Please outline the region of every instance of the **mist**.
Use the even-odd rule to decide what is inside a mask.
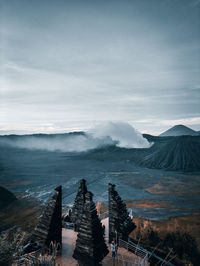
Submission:
[[[124,122],[105,122],[107,123],[100,124],[98,125],[94,128],[89,131],[89,135],[90,134],[96,139],[106,139],[104,138],[109,137],[113,140],[112,141],[116,142],[118,147],[127,148],[148,148],[150,147],[150,143],[142,136],[142,134],[129,124]]]
[[[91,129],[87,132],[71,133],[66,134],[38,135],[7,136],[1,137],[0,142],[1,145],[7,145],[12,147],[29,149],[38,150],[56,151],[67,152],[82,152],[93,149],[111,145],[115,145],[122,148],[149,148],[151,145],[142,135],[140,132],[133,128],[130,124],[122,122],[108,122],[106,123],[100,124]]]

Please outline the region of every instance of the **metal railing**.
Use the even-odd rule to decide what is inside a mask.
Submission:
[[[162,258],[158,256],[153,252],[151,252],[145,249],[138,244],[140,243],[135,244],[130,238],[129,241],[130,242],[127,242],[121,239],[119,239],[119,247],[125,248],[128,251],[133,253],[137,256],[141,258],[143,262],[144,263],[140,265],[147,265],[148,258],[154,257],[157,261],[163,265],[173,266],[175,265],[171,263],[171,259],[167,260]],[[102,220],[110,216],[108,211],[100,214],[99,215],[100,220]],[[139,265],[141,264],[136,264]]]
[[[161,264],[162,265],[174,266],[175,265],[170,262],[171,260],[170,258],[169,260],[163,259],[155,254],[154,252],[151,252],[143,248],[138,244],[136,244],[132,241],[129,238],[129,242],[127,242],[123,240],[119,239],[119,246],[126,248],[129,251],[135,253],[135,255],[136,255],[143,259],[147,259],[153,257],[158,261],[158,265],[160,262]]]
[[[127,249],[127,250],[132,252],[133,253],[137,256],[143,259],[144,258],[148,256],[149,254],[148,252],[142,249],[137,245],[130,244],[130,243],[125,241],[121,239],[119,239],[119,247],[121,247]]]

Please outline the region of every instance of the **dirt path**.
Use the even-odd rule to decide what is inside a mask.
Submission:
[[[108,244],[108,218],[101,220],[102,223],[105,227],[105,237],[106,243],[109,249],[109,253],[104,259],[102,262],[102,266],[109,266],[113,265],[117,266],[124,265],[131,266],[136,265],[140,265],[141,259],[140,259],[134,254],[130,252],[123,248],[118,248],[117,256],[115,260],[113,261],[110,249],[110,244]],[[62,232],[62,254],[61,256],[57,258],[56,263],[62,266],[77,266],[77,261],[72,257],[76,243],[77,233],[70,229],[64,229],[63,227]]]
[[[75,266],[77,265],[77,261],[72,257],[74,250],[76,242],[77,234],[77,233],[70,229],[64,229],[63,227],[62,232],[62,256],[58,257],[57,259],[57,263],[63,266]]]

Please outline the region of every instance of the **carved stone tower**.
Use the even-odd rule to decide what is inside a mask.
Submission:
[[[78,231],[82,216],[83,208],[84,210],[85,200],[85,196],[87,192],[86,181],[87,180],[83,179],[80,181],[80,185],[76,196],[72,210],[72,214],[71,217],[73,224],[74,222],[74,227],[75,231]]]
[[[32,243],[36,243],[37,245],[43,249],[48,249],[51,242],[52,241],[53,241],[62,245],[62,186],[60,186],[55,189],[55,193],[53,195],[49,200],[46,205],[42,214],[39,220],[39,222],[32,235],[31,239]]]
[[[136,227],[135,225],[129,216],[128,212],[126,208],[126,204],[124,203],[119,195],[115,189],[115,185],[111,184],[109,184],[109,242],[113,241],[114,239],[117,243],[119,239],[120,238],[126,241],[128,240],[128,236]]]
[[[78,262],[80,266],[95,266],[99,264],[108,253],[108,250],[104,238],[104,230],[97,214],[96,208],[94,203],[92,199],[93,195],[90,191],[85,194],[85,204],[84,209],[82,213],[82,217],[81,221],[79,225],[79,229],[77,238],[76,245],[73,256]]]

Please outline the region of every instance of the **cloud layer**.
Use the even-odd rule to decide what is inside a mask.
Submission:
[[[82,121],[89,122],[87,127],[91,126],[91,121],[113,120],[128,121],[141,130],[162,131],[168,127],[161,123],[160,130],[153,121],[192,119],[200,117],[199,104],[200,93],[199,22],[199,2],[195,0],[162,1],[158,0],[112,1],[46,1],[34,0],[31,4],[27,1],[10,0],[2,2],[1,11],[1,78],[0,103],[1,107],[0,122],[1,129],[32,129],[38,131],[47,124],[52,124],[56,131],[59,123],[61,131],[74,124],[76,128],[83,128]],[[136,122],[146,119],[147,123]]]

